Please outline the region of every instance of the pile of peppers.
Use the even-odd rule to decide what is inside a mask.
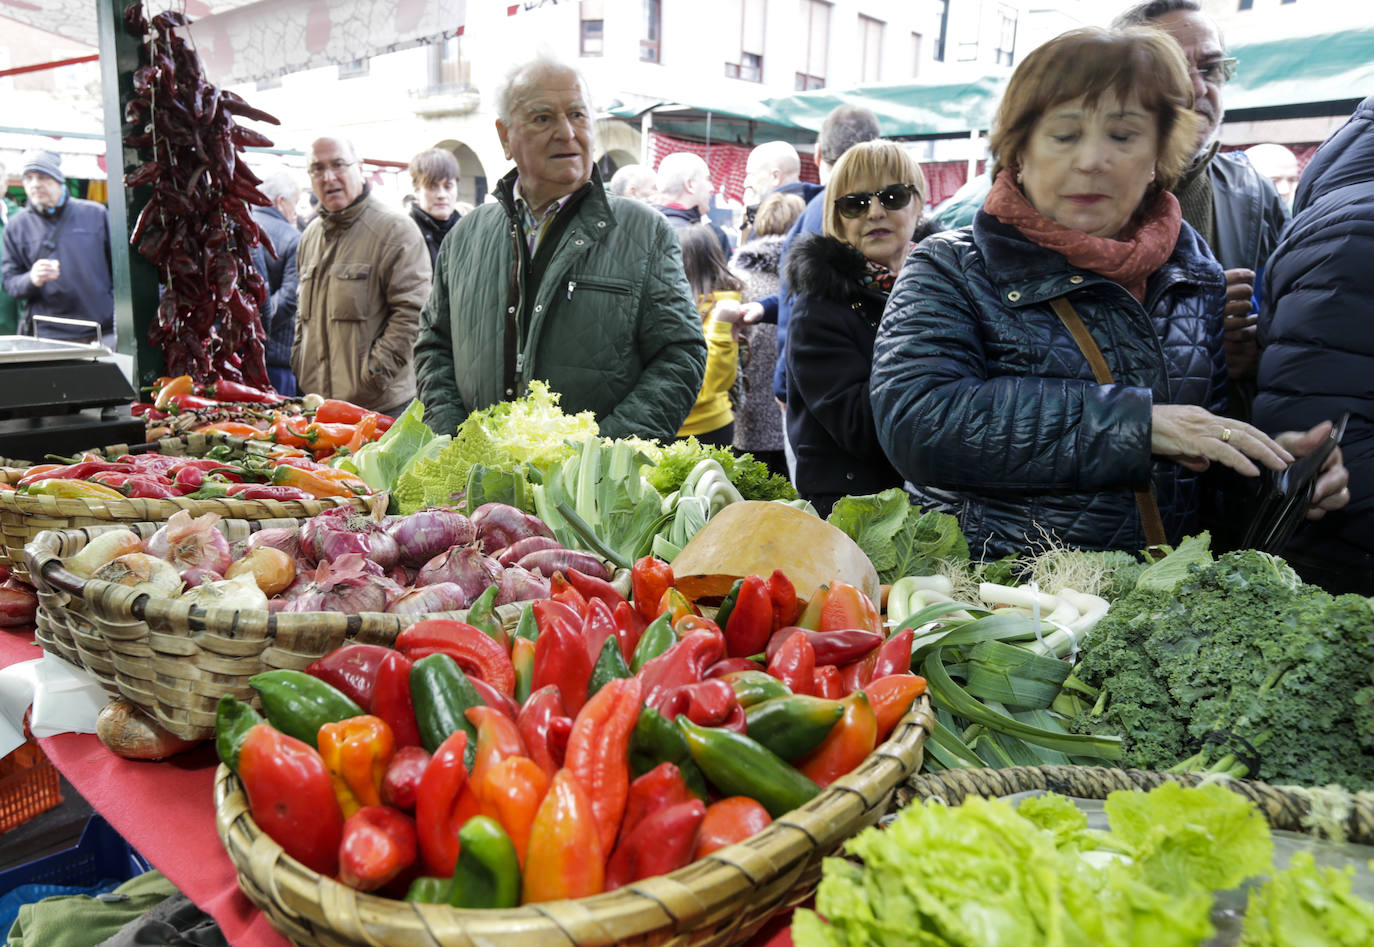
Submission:
[[[229,497],[246,500],[301,500],[337,497],[349,498],[372,493],[369,485],[353,474],[319,463],[297,451],[279,456],[238,456],[226,445],[217,445],[201,457],[174,456],[153,452],[125,455],[110,459],[89,452],[66,464],[41,464],[30,467],[14,486],[21,493],[93,500],[129,498],[169,499],[173,498],[210,499]]]
[[[527,605],[511,637],[487,607],[471,609],[466,620],[424,619],[401,631],[392,647],[351,643],[298,670],[273,670],[252,678],[264,714],[229,696],[220,700],[217,733],[219,756],[243,781],[254,821],[299,862],[356,888],[414,901],[487,909],[591,895],[679,868],[719,848],[746,839],[859,765],[891,732],[926,684],[909,670],[912,633],[885,636],[877,609],[859,589],[837,581],[801,603],[785,574],[743,577],[710,618],[676,590],[670,565],[646,556],[632,570],[633,597],[627,601],[611,584],[573,570],[554,575],[550,597]]]

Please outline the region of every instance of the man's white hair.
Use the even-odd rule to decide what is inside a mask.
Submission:
[[[519,95],[535,76],[553,71],[569,71],[576,77],[589,113],[593,112],[590,90],[585,78],[579,70],[547,53],[541,52],[533,59],[514,65],[506,74],[495,95],[495,107],[498,119],[509,127],[513,116],[512,111]]]
[[[759,144],[750,153],[747,164],[762,170],[777,170],[783,183],[790,183],[798,179],[800,174],[800,160],[796,147],[785,141],[775,140]]]
[[[656,187],[656,176],[653,170],[645,165],[637,164],[629,164],[617,170],[608,185],[611,193],[618,196],[624,196],[632,186],[638,190]]]
[[[660,193],[669,198],[685,195],[687,182],[699,176],[709,177],[709,169],[703,158],[693,152],[676,152],[665,156],[658,165],[657,186]]]
[[[345,137],[331,134],[327,134],[317,137],[311,144],[311,154],[319,143],[327,141],[333,142],[338,145],[348,159],[355,162],[359,160],[356,148],[351,140]]]
[[[299,193],[301,186],[293,173],[283,169],[271,174],[262,181],[258,188],[268,199],[274,202],[282,198],[286,198]]]

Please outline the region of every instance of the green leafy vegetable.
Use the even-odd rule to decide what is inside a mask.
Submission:
[[[732,484],[745,500],[797,500],[797,492],[786,478],[770,472],[766,465],[748,453],[737,453],[727,448],[701,444],[694,436],[681,440],[676,440],[660,449],[644,475],[659,493],[666,496],[680,489],[684,481],[700,461],[710,459],[719,463]]]
[[[424,408],[422,403],[416,398],[379,439],[363,446],[356,452],[339,459],[334,466],[357,474],[375,491],[393,491],[405,468],[416,454],[436,438],[434,433],[423,421]]]
[[[1165,557],[1142,570],[1137,578],[1136,588],[1168,592],[1175,588],[1186,576],[1190,567],[1194,565],[1202,566],[1212,561],[1210,550],[1210,535],[1205,531],[1199,535],[1187,538]]]
[[[905,575],[934,575],[941,560],[969,561],[969,548],[954,516],[934,511],[925,511],[913,505],[904,489],[894,488],[877,494],[843,497],[833,507],[828,521],[851,537],[870,558],[883,583],[890,584]]]
[[[1296,852],[1286,869],[1275,874],[1251,894],[1244,918],[1240,947],[1288,947],[1293,944],[1308,947],[1363,947],[1374,942],[1374,904],[1352,892],[1353,865],[1344,870],[1316,866],[1311,851]]]

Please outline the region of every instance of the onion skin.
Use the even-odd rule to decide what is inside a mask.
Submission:
[[[101,742],[116,755],[130,760],[160,760],[188,750],[203,741],[182,739],[161,728],[151,717],[127,699],[117,698],[108,703],[97,716],[96,733]]]
[[[423,510],[398,519],[386,529],[397,545],[400,564],[416,568],[422,566],[437,555],[455,546],[471,544],[476,537],[476,528],[468,517],[451,510]]]
[[[433,558],[421,568],[415,582],[416,588],[443,582],[456,582],[469,596],[469,600],[474,599],[489,586],[498,582],[500,565],[493,559],[484,556],[475,545],[455,547]]]
[[[609,580],[610,574],[600,560],[590,554],[573,550],[561,549],[542,549],[528,554],[519,560],[518,565],[525,569],[540,573],[548,578],[552,578],[554,572],[573,568],[585,574],[604,580]]]
[[[146,553],[130,553],[112,560],[94,574],[93,579],[122,585],[154,597],[174,597],[180,592],[182,581],[175,567],[165,560]]]
[[[462,586],[449,582],[441,582],[413,589],[395,600],[385,610],[390,613],[409,614],[421,614],[445,611],[451,611],[467,608],[476,597],[469,596]]]
[[[501,577],[498,594],[495,604],[507,604],[548,598],[550,594],[550,580],[517,565],[504,568]]]
[[[484,552],[494,554],[525,538],[538,535],[552,538],[553,534],[549,527],[536,517],[532,516],[517,508],[506,504],[491,502],[480,506],[471,516]]]
[[[232,562],[229,541],[214,525],[220,521],[219,514],[209,513],[192,519],[187,511],[179,510],[148,539],[145,547],[148,554],[166,560],[178,571],[199,566],[223,574]]]
[[[543,549],[560,549],[565,548],[555,539],[544,536],[531,536],[517,541],[499,552],[496,557],[503,566],[507,566],[518,563],[525,555]]]
[[[276,527],[255,531],[247,540],[246,552],[251,553],[262,546],[278,549],[294,560],[305,558],[300,537],[300,530],[283,527]]]
[[[182,571],[180,575],[183,582],[188,589],[197,587],[206,582],[220,581],[225,577],[212,570],[201,567],[193,567]]]
[[[381,565],[385,572],[399,561],[399,548],[394,538],[371,517],[350,509],[338,509],[319,514],[304,523],[300,531],[300,543],[308,554],[312,552],[317,562],[331,562],[347,554],[359,554]]]
[[[125,554],[144,551],[143,543],[133,531],[119,530],[100,534],[92,539],[79,551],[65,560],[63,564],[67,570],[82,578],[89,578],[101,567],[113,559]]]

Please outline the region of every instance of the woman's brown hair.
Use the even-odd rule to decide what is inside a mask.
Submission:
[[[678,230],[681,246],[684,271],[695,298],[723,290],[740,290],[743,284],[727,267],[726,260],[715,231],[707,224],[699,223]]]
[[[1091,108],[1105,94],[1125,102],[1134,93],[1143,107],[1155,116],[1159,139],[1154,188],[1171,189],[1193,157],[1196,147],[1198,118],[1193,111],[1194,94],[1188,66],[1179,45],[1166,33],[1146,27],[1115,31],[1091,27],[1069,31],[1034,49],[1016,68],[1009,81],[994,119],[988,146],[995,159],[994,176],[1006,168],[1017,169],[1035,125],[1053,106],[1083,97]]]
[[[836,163],[827,184],[823,227],[825,235],[840,240],[844,239],[843,221],[836,202],[837,198],[856,191],[864,182],[873,182],[880,188],[893,184],[914,185],[918,191],[912,197],[919,207],[924,204],[927,185],[919,163],[905,148],[895,142],[883,140],[872,140],[855,145],[843,154]]]
[[[805,210],[805,202],[798,194],[774,192],[766,197],[759,205],[753,219],[750,233],[751,237],[757,237],[786,234]]]

